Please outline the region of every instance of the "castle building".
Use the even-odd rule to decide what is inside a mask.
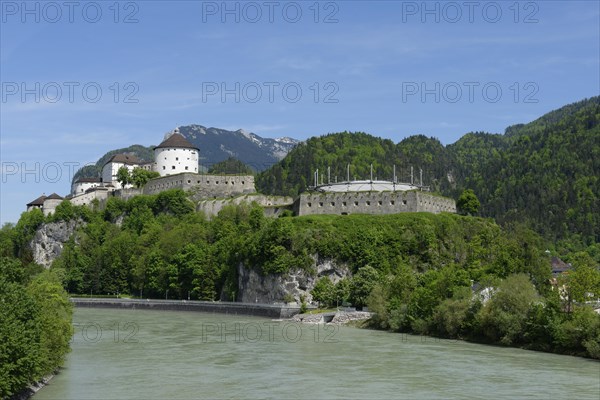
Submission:
[[[30,211],[34,209],[40,209],[43,213],[46,216],[54,212],[56,208],[64,199],[56,193],[52,193],[51,195],[47,196],[43,195],[39,197],[31,202],[27,204],[27,211]]]
[[[405,212],[456,213],[455,200],[430,193],[428,187],[413,182],[412,169],[410,183],[398,182],[394,171],[394,178],[390,181],[377,180],[371,171],[371,179],[362,181],[350,180],[349,169],[346,182],[336,182],[319,183],[319,174],[315,171],[315,185],[295,199],[275,196],[266,196],[256,193],[253,175],[199,174],[199,148],[188,141],[177,128],[154,148],[154,163],[148,163],[131,154],[115,154],[103,165],[101,178],[79,178],[72,185],[70,195],[65,199],[54,193],[49,196],[43,195],[27,204],[27,210],[41,209],[45,215],[51,214],[62,201],[66,200],[77,206],[88,206],[106,201],[111,195],[126,199],[142,194],[153,195],[172,189],[183,189],[196,204],[199,211],[203,211],[209,216],[214,215],[226,205],[255,201],[263,207],[268,215],[275,216],[292,210],[297,216],[320,214],[393,214]],[[118,172],[124,166],[131,174],[136,167],[157,172],[160,176],[149,181],[142,188],[133,188],[131,184],[122,185],[117,179]]]
[[[71,185],[71,196],[76,196],[85,193],[89,189],[102,186],[102,179],[98,177],[80,177]]]
[[[126,167],[130,173],[134,170],[132,169],[139,167],[144,164],[139,158],[133,155],[123,154],[116,154],[109,159],[104,165],[102,169],[102,183],[105,185],[110,183],[116,187],[121,187],[121,186],[117,179],[118,170],[122,167]],[[124,187],[129,188],[133,186],[129,184]]]
[[[154,171],[158,172],[163,177],[169,175],[173,175],[183,173],[198,173],[198,161],[199,149],[191,143],[180,134],[178,129],[175,129],[174,133],[154,148]]]

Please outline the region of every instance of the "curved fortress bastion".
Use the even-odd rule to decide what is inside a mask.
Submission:
[[[456,204],[454,200],[429,193],[416,190],[411,191],[353,192],[310,192],[301,194],[294,203],[294,211],[296,215],[336,214],[340,215],[357,214],[392,214],[404,212],[425,212],[438,213],[443,212],[456,213]]]

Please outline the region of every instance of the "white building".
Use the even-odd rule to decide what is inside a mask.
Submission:
[[[102,184],[102,179],[97,177],[80,177],[72,184],[71,189],[71,195],[74,196],[80,195],[86,192],[89,188],[100,187]]]
[[[166,139],[160,144],[154,148],[154,170],[162,176],[172,175],[186,172],[191,173],[198,173],[198,169],[199,149],[182,136],[176,128],[174,133]]]
[[[144,163],[140,159],[133,155],[123,154],[118,154],[111,157],[104,165],[102,171],[102,181],[104,185],[111,184],[118,188],[121,188],[121,184],[117,180],[117,172],[122,167],[126,167],[131,174],[134,168],[138,167]],[[127,184],[124,188],[131,188],[132,184]]]

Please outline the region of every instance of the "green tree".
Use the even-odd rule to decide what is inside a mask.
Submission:
[[[316,283],[314,287],[311,292],[313,299],[317,301],[326,307],[330,307],[335,304],[336,300],[335,286],[331,280],[327,277],[321,277]]]
[[[371,292],[379,280],[379,273],[372,266],[366,266],[358,270],[356,275],[352,279],[350,285],[350,294],[349,299],[352,304],[358,308],[361,308],[367,305],[367,300]]]
[[[480,202],[472,189],[467,189],[462,192],[457,202],[457,208],[460,214],[465,215],[477,215],[480,206]]]
[[[154,179],[160,177],[159,173],[155,171],[151,171],[141,168],[134,168],[131,174],[130,183],[132,183],[136,188],[140,188],[146,185],[149,180]]]
[[[525,330],[525,325],[530,311],[535,303],[539,302],[540,298],[535,288],[526,274],[516,274],[510,276],[500,283],[496,291],[491,298],[480,311],[478,316],[483,333],[488,339],[507,345],[522,343]]]
[[[131,183],[131,176],[128,168],[124,166],[123,166],[118,169],[117,174],[117,180],[121,185],[123,189],[127,184]]]
[[[570,299],[580,303],[595,299],[600,298],[600,270],[596,267],[596,263],[588,253],[582,252],[578,252],[569,258],[573,265],[573,270],[569,272],[566,278],[566,284]]]

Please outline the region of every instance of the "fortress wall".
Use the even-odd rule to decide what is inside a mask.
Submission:
[[[254,202],[263,207],[266,216],[276,216],[286,209],[291,209],[291,205],[293,204],[293,199],[290,197],[276,196],[270,196],[259,194],[253,194],[249,195],[244,195],[228,199],[218,199],[202,200],[197,203],[197,211],[202,211],[209,217],[216,216],[221,209],[226,206],[231,204],[238,205],[244,203],[250,204]]]
[[[108,190],[96,190],[91,192],[90,192],[79,195],[71,198],[70,201],[73,205],[90,205],[93,200],[96,199],[99,201],[106,199],[108,196]]]
[[[437,196],[422,192],[417,192],[417,210],[422,211],[436,213],[443,212],[447,212],[456,213],[456,204],[454,200],[449,198]]]
[[[128,188],[124,189],[118,189],[114,191],[114,196],[120,197],[124,200],[128,200],[133,197],[139,195],[144,194],[143,189],[139,188]]]
[[[229,197],[242,194],[255,193],[254,180],[254,176],[226,175],[208,175],[189,173],[182,173],[175,175],[171,175],[150,180],[145,186],[143,190],[144,194],[156,194],[169,189],[181,189],[185,191],[192,191],[193,197],[198,199],[203,198]]]
[[[404,212],[411,212],[426,211],[434,213],[445,212],[456,212],[454,200],[433,195],[428,193],[416,191],[400,191],[396,192],[356,192],[334,193],[307,193],[301,194],[294,204],[294,210],[297,215],[336,214],[392,214]]]
[[[47,216],[55,211],[56,207],[64,200],[61,199],[46,199],[43,204],[42,210],[44,215]]]

